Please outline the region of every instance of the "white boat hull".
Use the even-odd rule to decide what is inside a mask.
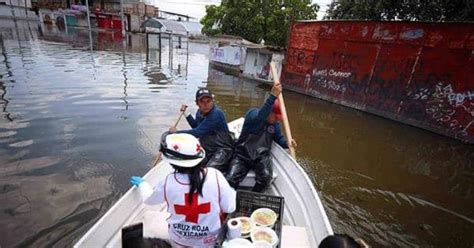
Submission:
[[[316,247],[322,239],[333,232],[325,211],[314,186],[305,172],[291,156],[282,148],[274,143],[272,149],[272,160],[276,177],[269,189],[269,193],[285,197],[285,207],[283,219],[282,247],[297,245],[299,246]],[[141,197],[136,187],[132,187],[125,194],[73,247],[121,247],[121,228],[135,223],[144,222],[144,236],[157,238],[168,239],[166,218],[170,214],[166,213],[166,204],[155,206],[143,205]],[[144,177],[147,182],[159,182],[168,174],[172,172],[171,166],[162,160],[158,165],[151,169]],[[228,124],[229,129],[239,135],[243,122],[243,117]],[[243,184],[251,185],[253,180],[250,176]]]

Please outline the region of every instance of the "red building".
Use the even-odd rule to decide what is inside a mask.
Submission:
[[[436,132],[470,143],[474,143],[474,68],[474,24],[468,23],[383,22],[359,21],[305,21],[293,23],[289,39],[287,61],[283,69],[282,80],[285,87],[306,94]]]

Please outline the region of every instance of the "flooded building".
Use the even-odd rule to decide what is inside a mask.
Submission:
[[[223,35],[211,37],[210,42],[209,60],[212,65],[217,68],[223,70],[232,74],[242,76],[250,79],[267,83],[271,83],[272,81],[269,64],[272,60],[276,65],[278,71],[280,72],[282,63],[284,59],[284,51],[280,48],[271,47],[263,45],[256,44],[237,36]]]
[[[22,19],[35,20],[37,19],[36,15],[32,10],[31,12],[32,5],[32,1],[30,0],[0,0],[0,18],[9,18]]]
[[[284,51],[280,48],[275,48],[259,45],[254,46],[248,46],[245,60],[244,69],[241,75],[247,78],[267,83],[273,83],[272,79],[272,75],[270,71],[270,62],[274,62],[276,66],[277,71],[281,73],[281,67],[284,57]]]
[[[141,27],[144,21],[151,17],[158,16],[158,8],[138,0],[126,0],[122,1],[118,0],[90,0],[89,7],[91,22],[91,26],[94,28],[118,30],[122,30],[122,23],[121,10],[123,10],[124,20],[124,27],[126,31],[139,32],[144,31]],[[39,0],[35,5],[39,10],[39,18],[41,22],[50,23],[61,23],[65,26],[80,26],[87,27],[87,7],[84,0],[75,3],[70,1],[46,0]]]
[[[470,23],[379,22],[351,21],[306,21],[293,23],[290,34],[287,57],[287,62],[284,66],[282,80],[285,87],[295,91],[429,130],[474,144],[474,80],[471,74],[474,63],[474,24]]]
[[[126,30],[134,32],[143,32],[142,26],[145,21],[149,18],[154,17],[158,15],[158,8],[152,5],[149,5],[142,2],[136,2],[134,3],[129,3],[124,5],[124,12],[126,20]]]

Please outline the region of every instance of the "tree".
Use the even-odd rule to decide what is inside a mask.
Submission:
[[[474,21],[474,1],[470,0],[432,0],[430,1],[418,0],[333,0],[329,6],[324,19],[344,19],[367,20],[396,20],[419,21]]]
[[[286,46],[290,23],[295,20],[312,19],[316,19],[319,8],[318,4],[312,4],[310,0],[222,0],[221,6],[206,6],[206,14],[201,20],[201,24],[203,25],[202,32],[207,35],[226,34],[240,36],[252,42],[259,43],[264,40],[267,45]]]

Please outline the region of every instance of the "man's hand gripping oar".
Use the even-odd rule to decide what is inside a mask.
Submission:
[[[296,142],[293,140],[290,128],[290,126],[284,101],[283,95],[281,92],[278,96],[278,99],[280,102],[281,113],[283,118],[283,122],[284,130],[286,137],[288,141],[288,145],[290,152],[291,156],[296,159],[295,152]],[[278,73],[275,66],[274,62],[270,62],[270,68],[272,75],[274,83],[274,85],[280,85],[280,81]]]
[[[180,110],[180,114],[175,123],[171,127],[170,129],[175,131],[177,126],[178,125],[188,106],[186,105],[182,105]],[[152,167],[156,166],[156,164],[160,161],[162,154],[163,153],[159,152],[156,157],[152,165]]]

